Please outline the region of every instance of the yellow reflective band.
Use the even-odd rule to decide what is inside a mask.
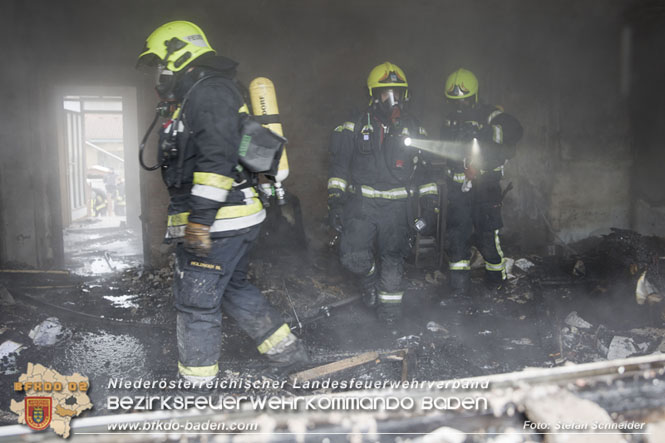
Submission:
[[[244,104],[239,108],[238,113],[244,113],[249,114],[249,110],[247,105],[245,104]]]
[[[487,123],[490,124],[491,124],[491,122],[494,118],[503,113],[503,111],[499,110],[495,110],[488,116]]]
[[[229,191],[212,186],[196,184],[192,187],[191,192],[192,195],[212,200],[219,202],[225,202],[227,198]]]
[[[419,127],[419,135],[426,136],[424,137],[428,136],[428,134],[426,130],[422,127]]]
[[[189,212],[182,212],[184,213],[172,214],[174,215],[169,215],[168,218],[167,226],[179,226],[186,225],[188,222],[188,218]]]
[[[218,219],[241,217],[254,214],[260,211],[263,207],[259,198],[255,197],[244,199],[249,204],[241,205],[223,206],[218,211],[215,218]],[[186,225],[188,222],[189,211],[177,214],[169,215],[168,218],[167,226],[179,226]]]
[[[345,192],[347,188],[347,183],[344,179],[336,177],[331,177],[328,182],[328,189],[339,189]]]
[[[505,268],[505,262],[502,258],[502,261],[498,264],[493,264],[489,262],[485,261],[485,266],[486,270],[491,271],[503,271]]]
[[[285,323],[257,347],[258,351],[263,355],[291,334],[291,331],[289,325]]]
[[[241,229],[257,225],[263,222],[266,217],[266,211],[262,208],[260,211],[250,215],[232,218],[218,219],[213,223],[210,229],[210,233],[228,231]]]
[[[408,129],[409,128],[404,127],[400,135],[406,136],[410,135],[410,133]]]
[[[178,370],[181,375],[190,376],[208,377],[217,375],[219,370],[218,363],[209,366],[193,367],[184,366],[182,363],[178,362]]]
[[[453,182],[459,183],[463,183],[466,177],[467,176],[463,173],[456,173],[450,177],[455,181]]]
[[[494,235],[495,243],[495,244],[497,252],[502,259],[504,258],[504,254],[501,248],[499,236],[499,231],[498,229],[494,231],[495,237]]]
[[[438,188],[436,184],[434,183],[427,183],[429,184],[421,185],[419,188],[419,192],[420,196],[427,195],[431,194],[438,195]]]
[[[382,303],[401,303],[403,296],[403,292],[393,293],[380,292],[378,294],[379,301]]]
[[[231,178],[220,174],[204,172],[194,172],[193,177],[193,184],[196,185],[197,184],[211,186],[221,189],[230,190],[232,186],[234,180]]]
[[[406,188],[397,188],[389,190],[383,191],[377,190],[368,186],[362,185],[361,188],[361,192],[362,196],[369,198],[399,199],[408,198],[408,193]]]
[[[449,269],[452,270],[470,270],[470,260],[460,260],[462,261],[455,262],[451,262],[449,265]]]
[[[263,209],[260,199],[256,197],[245,199],[246,205],[240,205],[224,206],[219,209],[216,215],[215,219],[224,219],[240,217],[251,215],[257,213]]]
[[[347,130],[353,132],[355,128],[355,124],[351,122],[344,122],[343,124],[338,126],[335,128],[335,132],[341,132],[345,130]]]

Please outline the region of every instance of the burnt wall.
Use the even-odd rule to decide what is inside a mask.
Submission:
[[[3,70],[1,95],[6,112],[0,124],[0,148],[5,154],[0,173],[0,261],[19,261],[42,266],[61,260],[58,176],[53,117],[56,88],[68,85],[136,87],[140,134],[148,125],[156,99],[150,79],[133,69],[137,55],[147,34],[165,21],[183,19],[199,23],[218,52],[240,61],[239,76],[247,83],[256,76],[269,76],[275,83],[289,151],[291,174],[285,185],[302,200],[308,234],[313,244],[320,243],[326,203],[327,146],[331,130],[367,104],[365,77],[372,67],[388,59],[405,69],[412,90],[412,109],[432,135],[437,134],[441,120],[444,76],[461,65],[475,72],[480,79],[482,100],[501,105],[521,120],[526,133],[506,171],[515,188],[505,200],[506,233],[525,246],[545,245],[557,240],[572,241],[609,226],[628,226],[631,161],[628,112],[620,93],[619,39],[626,1],[612,0],[546,2],[529,0],[455,2],[451,1],[258,1],[62,1],[56,3],[45,1],[4,1],[0,29],[12,44],[8,51],[10,61]],[[167,199],[157,173],[141,173],[142,217],[148,259],[159,259]],[[21,182],[20,194],[12,187]]]
[[[663,236],[665,232],[665,175],[662,170],[665,162],[665,90],[662,86],[665,75],[665,64],[662,56],[665,52],[665,4],[650,0],[638,2],[626,11],[626,22],[630,29],[634,47],[628,100],[634,137],[634,153],[633,182],[634,198],[633,225],[642,232]]]

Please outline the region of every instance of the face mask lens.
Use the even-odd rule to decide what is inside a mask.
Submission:
[[[159,87],[159,85],[167,85],[172,81],[173,77],[173,72],[167,69],[163,65],[158,65],[156,73],[156,83]]]
[[[386,89],[381,92],[381,103],[389,107],[392,107],[399,104],[400,95],[399,92],[393,89]]]

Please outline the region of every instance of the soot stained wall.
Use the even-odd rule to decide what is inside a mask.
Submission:
[[[256,76],[269,76],[275,83],[289,151],[291,175],[285,185],[302,200],[309,239],[317,245],[322,239],[327,177],[327,146],[331,130],[367,104],[366,75],[374,65],[389,60],[405,69],[413,98],[411,107],[431,134],[438,134],[443,108],[443,80],[448,73],[463,65],[479,76],[481,100],[501,105],[519,118],[526,130],[516,158],[508,164],[506,181],[516,185],[505,201],[506,232],[525,246],[543,245],[556,240],[547,225],[564,241],[572,241],[611,226],[628,226],[631,156],[627,110],[619,93],[619,38],[626,1],[600,0],[546,2],[529,0],[456,2],[450,1],[259,1],[65,1],[4,1],[0,29],[10,41],[8,68],[3,69],[1,94],[6,112],[1,124],[0,146],[7,155],[0,171],[0,261],[14,260],[42,266],[61,261],[61,251],[57,156],[53,118],[55,88],[69,85],[137,87],[139,133],[149,124],[156,101],[150,78],[134,70],[135,59],[148,33],[168,20],[190,20],[200,25],[217,51],[240,62],[240,78],[247,83]],[[159,261],[167,198],[157,173],[142,173],[143,227],[150,260]],[[11,186],[21,182],[25,191],[18,195]]]

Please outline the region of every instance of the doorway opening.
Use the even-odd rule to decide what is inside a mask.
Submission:
[[[138,216],[140,212],[140,196],[138,190],[138,169],[135,164],[136,154],[136,98],[134,88],[100,88],[96,90],[95,89],[62,91],[59,95],[59,127],[63,235],[65,266],[74,273],[85,275],[99,275],[117,272],[143,263],[140,223]]]

